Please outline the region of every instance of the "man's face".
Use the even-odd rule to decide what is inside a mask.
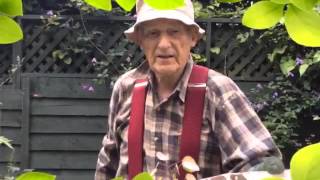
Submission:
[[[197,41],[197,35],[193,28],[187,26],[181,22],[176,20],[160,19],[149,21],[142,24],[139,30],[139,35],[138,42],[141,47],[144,51],[147,60],[151,69],[155,74],[157,76],[166,76],[177,75],[181,74],[189,58],[191,48],[194,47]]]

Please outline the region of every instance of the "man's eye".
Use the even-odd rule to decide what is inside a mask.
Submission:
[[[149,31],[151,32],[147,32],[146,35],[146,36],[151,37],[156,37],[158,34],[158,32],[154,31]]]
[[[169,33],[172,35],[178,34],[179,32],[179,30],[173,29],[174,30],[170,30]]]

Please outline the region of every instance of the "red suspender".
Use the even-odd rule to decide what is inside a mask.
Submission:
[[[200,144],[201,126],[203,117],[204,101],[206,89],[206,84],[208,77],[208,69],[204,67],[196,65],[193,66],[192,72],[190,76],[187,89],[182,132],[180,143],[180,156],[179,154],[180,161],[184,156],[188,155],[192,157],[197,161],[198,159],[200,148]],[[128,137],[128,171],[129,179],[131,180],[134,176],[143,171],[143,143],[144,121],[146,90],[147,80],[137,80],[137,81],[133,90],[131,110],[130,119]],[[184,179],[185,172],[180,169],[180,179]]]
[[[137,80],[134,87],[133,91],[131,108],[131,112],[135,112],[130,114],[129,128],[128,133],[128,170],[129,180],[131,180],[134,176],[143,171],[143,148],[144,126],[145,103],[146,95],[146,89],[147,81],[145,80]]]
[[[182,133],[180,141],[180,153],[179,157],[181,161],[184,157],[188,155],[192,157],[196,162],[198,159],[200,148],[200,142],[201,128],[203,117],[204,101],[205,99],[206,85],[208,77],[208,69],[204,67],[200,66],[194,65],[189,79],[187,91],[186,96]],[[184,180],[185,176],[185,173],[180,166],[180,172],[179,179]]]

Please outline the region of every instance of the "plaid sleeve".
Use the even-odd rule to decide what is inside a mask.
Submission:
[[[106,180],[111,179],[116,175],[116,171],[118,167],[119,161],[119,154],[117,148],[117,144],[116,139],[113,132],[114,132],[113,126],[115,117],[117,113],[117,111],[119,104],[119,97],[120,91],[119,87],[120,87],[119,83],[116,83],[113,89],[113,91],[110,102],[108,120],[108,131],[106,135],[104,137],[102,143],[103,146],[100,151],[98,155],[98,160],[97,160],[95,176],[95,180]]]
[[[221,93],[223,94],[222,99],[217,108],[216,117],[216,130],[219,137],[220,146],[222,154],[222,164],[225,171],[235,172],[240,171],[248,170],[248,169],[261,161],[264,156],[276,156],[281,157],[281,154],[272,139],[270,134],[250,105],[249,101],[239,88],[235,84],[234,82],[230,80],[230,84],[226,84],[228,91]]]

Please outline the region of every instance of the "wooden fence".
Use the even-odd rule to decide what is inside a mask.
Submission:
[[[2,91],[1,94],[6,94],[6,97],[1,96],[2,105],[0,109],[2,122],[1,131],[3,135],[13,140],[15,151],[14,162],[23,168],[34,169],[47,172],[51,172],[57,175],[59,179],[75,179],[84,180],[93,179],[93,174],[95,167],[98,151],[101,146],[101,141],[103,136],[107,130],[106,126],[107,110],[108,101],[111,93],[111,88],[93,81],[93,78],[78,75],[70,76],[34,74],[24,74],[22,78],[22,90],[10,91]],[[8,148],[1,147],[1,160],[2,172],[5,164],[9,162],[10,152]],[[92,87],[89,92],[86,87]]]

